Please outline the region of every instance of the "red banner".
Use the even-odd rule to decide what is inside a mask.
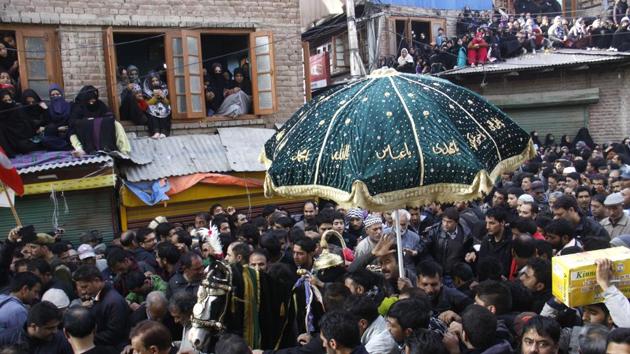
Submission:
[[[310,64],[310,74],[311,90],[316,89],[328,86],[330,82],[330,67],[329,54],[326,52],[314,55],[311,55],[309,60]]]

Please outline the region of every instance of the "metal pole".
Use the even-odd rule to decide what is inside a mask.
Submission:
[[[395,216],[396,239],[397,245],[397,254],[399,274],[399,277],[405,277],[404,265],[401,230],[400,221],[399,217],[400,217],[399,209],[396,209],[394,216]]]
[[[346,13],[347,17],[348,39],[349,52],[350,66],[351,75],[352,79],[356,79],[361,77],[363,70],[364,72],[363,65],[360,61],[360,57],[358,51],[358,40],[355,19],[355,11],[354,0],[346,0]]]

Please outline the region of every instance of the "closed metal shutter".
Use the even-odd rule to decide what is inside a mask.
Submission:
[[[114,233],[118,228],[118,223],[114,216],[114,192],[112,188],[103,188],[99,189],[76,191],[62,193],[56,192],[58,223],[65,231],[62,239],[72,242],[75,247],[79,246],[79,237],[80,233],[91,230],[100,230],[106,242],[111,241]],[[16,207],[20,218],[23,225],[34,225],[37,232],[50,232],[54,230],[53,221],[54,204],[49,193],[20,197],[16,197]],[[5,240],[9,231],[15,226],[15,221],[9,208],[0,208],[0,239]]]
[[[546,135],[549,133],[553,134],[559,143],[561,136],[567,134],[571,137],[574,137],[579,129],[587,126],[588,118],[587,106],[581,105],[577,106],[561,106],[537,108],[511,109],[505,109],[505,113],[522,127],[525,131],[530,132],[534,130],[538,132],[539,139],[543,142]]]

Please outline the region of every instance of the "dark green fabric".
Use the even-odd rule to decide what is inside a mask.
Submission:
[[[424,75],[397,74],[383,77],[369,77],[326,92],[305,105],[293,115],[265,146],[266,157],[272,162],[268,172],[275,186],[290,186],[313,185],[327,186],[350,192],[354,181],[361,180],[368,186],[371,195],[442,183],[471,184],[479,170],[486,170],[489,175],[499,162],[522,153],[528,147],[529,135],[500,110],[475,93],[444,80]],[[484,137],[475,149],[471,144],[475,136]],[[424,168],[424,180],[420,178]],[[420,149],[424,160],[422,165]],[[316,174],[318,159],[319,169]]]

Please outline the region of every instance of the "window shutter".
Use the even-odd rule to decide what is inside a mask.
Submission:
[[[273,41],[272,33],[267,31],[258,31],[250,34],[250,49],[253,102],[254,114],[259,115],[271,114],[277,112],[277,103],[275,77],[275,71]]]
[[[36,29],[34,28],[16,31],[16,40],[19,48],[18,55],[20,81],[22,88],[30,88],[34,90],[43,98],[47,98],[49,85],[55,83],[62,85],[61,72],[59,61],[60,54],[56,42],[56,34],[54,30],[48,28]]]
[[[200,34],[192,31],[173,31],[166,34],[166,46],[167,78],[169,82],[169,95],[173,114],[173,118],[201,118],[206,116],[204,93]]]
[[[103,45],[106,71],[106,78],[108,99],[108,103],[112,111],[118,120],[120,118],[119,114],[120,100],[118,89],[117,65],[116,50],[114,43],[113,30],[111,26],[103,29]]]

